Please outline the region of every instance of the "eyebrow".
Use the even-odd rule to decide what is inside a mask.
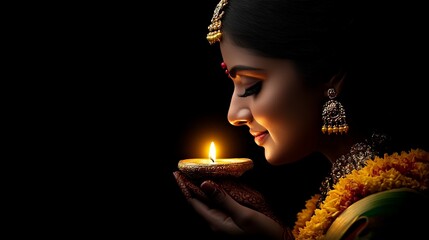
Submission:
[[[233,67],[229,70],[229,74],[233,77],[235,76],[236,72],[243,71],[260,71],[263,69],[251,67],[248,66],[238,65]]]

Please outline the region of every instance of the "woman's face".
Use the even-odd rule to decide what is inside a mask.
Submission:
[[[249,127],[249,132],[254,138],[255,143],[265,149],[265,157],[270,164],[277,165],[293,162],[302,158],[316,150],[316,144],[321,134],[321,111],[322,107],[321,100],[323,96],[322,88],[318,87],[310,88],[304,85],[304,81],[292,61],[283,59],[274,59],[258,56],[249,50],[235,45],[225,36],[220,44],[222,57],[227,67],[234,85],[234,91],[232,95],[228,115],[228,119],[231,124],[238,126],[245,125]]]

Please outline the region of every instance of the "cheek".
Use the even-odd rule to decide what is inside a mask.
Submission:
[[[290,87],[279,85],[270,85],[265,88],[263,92],[259,95],[255,102],[254,115],[255,118],[259,117],[261,123],[265,123],[267,129],[268,128],[273,127],[279,123],[283,123],[285,127],[294,120],[300,113],[301,109],[300,102],[295,91]]]
[[[319,126],[317,125],[319,116],[315,113],[317,110],[312,103],[305,99],[285,97],[277,98],[275,104],[271,105],[264,105],[265,116],[262,120],[265,128],[270,132],[270,141],[264,146],[265,150],[265,156],[268,162],[273,165],[280,165],[294,162],[309,154],[314,150],[318,140],[318,136]]]
[[[320,108],[314,93],[310,91],[305,91],[302,89],[290,87],[281,87],[277,86],[266,90],[265,94],[261,94],[254,104],[254,118],[269,131],[274,142],[278,144],[288,144],[292,142],[301,142],[301,139],[310,138],[310,137],[314,138],[315,130],[317,131],[320,118],[318,112]]]

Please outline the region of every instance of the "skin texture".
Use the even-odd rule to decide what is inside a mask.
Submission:
[[[220,44],[221,53],[230,73],[234,87],[234,91],[232,95],[228,115],[229,122],[236,126],[246,125],[253,136],[262,135],[255,138],[256,144],[264,148],[266,160],[273,165],[279,165],[296,161],[308,155],[315,149],[321,135],[320,130],[321,125],[320,118],[321,104],[323,96],[323,90],[322,86],[311,88],[304,86],[303,80],[292,61],[281,59],[271,59],[258,56],[246,49],[237,47],[226,36]],[[245,90],[258,82],[262,82],[262,87],[259,93],[245,97],[239,97]],[[234,70],[238,66],[244,66],[255,70]]]
[[[271,218],[280,224],[282,223],[274,214],[271,209],[267,204],[263,195],[245,184],[241,183],[236,178],[225,178],[205,181],[201,184],[201,188],[195,184],[192,180],[179,171],[175,171],[174,175],[180,188],[184,194],[186,199],[198,198],[199,199],[210,205],[210,197],[215,196],[220,192],[216,192],[222,189],[222,194],[225,193],[232,197],[234,200],[243,205],[256,210]]]
[[[328,89],[333,88],[340,93],[342,78],[334,76],[325,83],[310,87],[304,84],[304,80],[293,61],[285,59],[273,59],[259,56],[252,51],[235,45],[224,33],[220,46],[221,53],[234,87],[228,113],[228,121],[235,126],[247,126],[257,145],[264,148],[266,160],[272,165],[281,165],[295,162],[316,151],[323,153],[331,161],[349,150],[351,145],[355,140],[350,133],[344,136],[328,136],[321,132],[322,123],[321,118],[322,105],[326,99]],[[238,182],[215,180],[209,180],[198,183],[178,172],[174,172],[174,176],[179,186],[190,204],[201,217],[208,222],[213,231],[234,235],[261,236],[261,239],[293,239],[290,230],[284,226],[272,212],[262,196],[257,192]]]
[[[247,126],[251,135],[255,137],[255,143],[264,148],[266,160],[272,165],[279,165],[292,163],[298,161],[314,152],[319,152],[332,162],[340,156],[348,152],[351,146],[363,138],[352,129],[345,135],[330,135],[321,133],[322,121],[322,106],[328,99],[328,89],[333,88],[340,95],[346,73],[340,72],[324,82],[314,86],[306,85],[304,80],[293,61],[286,59],[276,59],[259,56],[252,51],[235,45],[228,37],[225,32],[219,47],[234,87],[234,91],[231,98],[228,114],[228,121],[235,126]],[[242,98],[246,90],[261,82],[261,89],[254,94]]]
[[[237,236],[260,236],[266,239],[282,239],[285,228],[281,222],[273,213],[270,207],[266,202],[262,194],[246,185],[241,183],[235,179],[216,179],[216,182],[212,180],[207,180],[202,182],[198,188],[196,182],[189,178],[179,171],[175,171],[174,176],[181,190],[190,204],[201,217],[207,221],[213,231],[225,233]]]
[[[391,91],[389,84],[377,89],[376,83],[391,76],[400,79],[410,79],[408,72],[402,76],[393,68],[379,68],[379,64],[391,50],[381,51],[381,39],[370,37],[392,23],[390,17],[383,20],[381,25],[360,8],[366,4],[337,1],[274,1],[232,1],[223,9],[222,0],[215,10],[212,22],[216,29],[209,28],[209,33],[219,37],[214,43],[218,44],[226,70],[234,87],[230,100],[227,118],[232,125],[246,128],[254,138],[254,142],[264,150],[265,158],[269,164],[276,166],[295,163],[314,153],[320,153],[332,162],[349,152],[352,145],[363,142],[372,129],[383,123],[385,116],[389,124],[401,131],[410,128],[402,124],[395,125],[400,114],[408,119],[416,118],[415,112],[409,110],[396,112],[400,108],[388,99],[406,99],[399,91]],[[261,195],[236,181],[232,184],[216,179],[204,181],[194,181],[175,171],[174,176],[189,203],[200,217],[208,223],[213,231],[236,236],[255,236],[259,239],[293,239],[290,230],[278,221]],[[323,105],[329,100],[327,92],[334,88],[338,100],[345,107],[348,130],[347,134],[323,134],[321,130]],[[367,239],[372,233],[372,225],[376,228],[385,221],[368,221],[357,224],[347,239]],[[294,183],[271,183],[286,193],[287,198],[294,198],[294,191],[287,187],[304,180],[309,173],[304,170]],[[402,69],[403,60],[395,50],[390,62]],[[344,169],[345,162],[338,161],[332,170]],[[384,105],[393,105],[394,112],[384,111]],[[317,222],[316,227],[326,225],[330,222]],[[383,8],[370,10],[378,14]],[[353,201],[361,196],[351,195]],[[265,56],[275,56],[284,58],[271,58]],[[320,79],[305,79],[311,76]],[[284,209],[291,207],[284,203]],[[287,57],[295,59],[300,62],[295,62]],[[403,225],[399,220],[397,226]],[[356,187],[351,184],[345,187]]]

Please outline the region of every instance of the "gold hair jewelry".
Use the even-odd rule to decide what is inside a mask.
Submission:
[[[325,103],[323,107],[322,118],[323,122],[322,131],[323,133],[327,133],[329,135],[332,133],[338,134],[347,133],[349,128],[346,122],[346,117],[344,108],[341,103],[333,99],[337,96],[334,88],[330,88],[328,91],[328,97],[331,99]]]
[[[214,13],[211,20],[211,24],[208,27],[209,32],[206,37],[210,44],[214,44],[216,42],[221,40],[222,33],[221,30],[222,25],[221,20],[223,16],[224,12],[224,11],[221,10],[228,4],[228,0],[221,0],[217,5],[214,11]]]

